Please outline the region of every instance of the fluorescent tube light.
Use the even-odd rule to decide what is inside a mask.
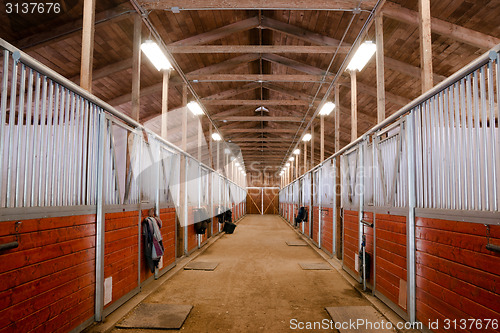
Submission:
[[[326,102],[322,107],[319,113],[321,115],[327,116],[328,115],[332,112],[335,107],[335,104],[332,102]]]
[[[188,109],[195,115],[197,116],[199,115],[203,115],[204,113],[200,105],[195,101],[192,101],[187,104]]]
[[[351,60],[347,68],[349,70],[356,70],[361,71],[376,51],[376,46],[372,41],[367,41],[361,44]]]
[[[159,71],[163,69],[171,69],[172,65],[171,64],[165,55],[161,50],[157,43],[151,40],[147,40],[141,44],[141,49],[156,68]]]

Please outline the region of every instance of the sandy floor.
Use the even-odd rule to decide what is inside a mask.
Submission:
[[[290,319],[301,321],[320,321],[329,317],[324,308],[328,306],[351,305],[370,305],[367,301],[334,270],[326,271],[307,271],[300,269],[298,262],[320,262],[324,260],[309,246],[293,247],[287,246],[285,241],[299,238],[278,216],[249,215],[241,221],[232,235],[225,235],[195,260],[220,262],[215,271],[182,271],[164,284],[143,302],[150,303],[190,304],[194,306],[181,331],[190,332],[290,332]],[[147,330],[124,330],[116,329],[112,332],[150,332]]]

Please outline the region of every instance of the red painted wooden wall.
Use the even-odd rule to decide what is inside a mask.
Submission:
[[[355,266],[356,259],[355,259],[358,254],[359,235],[358,212],[354,211],[344,210],[344,218],[343,222],[344,226],[344,265],[354,273],[356,273],[357,269]]]
[[[445,332],[443,323],[445,319],[500,319],[500,254],[487,250],[486,226],[481,224],[449,221],[436,219],[416,218],[417,274],[417,318],[424,323],[437,320],[441,322],[440,329],[435,332]],[[500,246],[500,226],[490,226],[490,242]],[[459,332],[500,332],[500,329],[479,329],[473,325],[473,328],[462,329],[458,327],[452,331]]]
[[[19,248],[0,252],[0,332],[26,332],[33,330],[40,332],[68,332],[94,315],[95,247],[95,215],[86,215],[27,220],[21,221],[17,231]],[[0,243],[14,242],[16,232],[15,221],[0,223]]]
[[[333,252],[333,209],[331,208],[323,208],[323,212],[322,235],[322,247],[327,253],[332,254]]]

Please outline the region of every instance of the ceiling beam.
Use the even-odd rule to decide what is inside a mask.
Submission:
[[[233,143],[238,142],[278,142],[283,142],[283,138],[231,138],[231,142]]]
[[[99,79],[130,68],[132,67],[132,58],[128,58],[128,59],[113,63],[97,69],[94,69],[92,75],[92,80],[94,81]],[[74,82],[79,82],[80,76],[78,75],[71,78],[69,79]]]
[[[262,116],[237,116],[223,117],[219,117],[215,114],[212,118],[215,120],[225,120],[235,122],[251,122],[255,121],[258,122],[262,121],[285,122],[302,122],[303,118],[301,117],[284,117]]]
[[[205,75],[199,75],[195,77],[197,78],[190,81],[197,82],[209,81],[212,82],[237,81],[245,81],[280,82],[322,82],[323,78],[322,76],[314,75],[297,75],[275,74],[209,74]]]
[[[263,100],[257,99],[259,100],[204,100],[203,103],[205,105],[222,105],[224,106],[231,105],[262,106],[260,105],[267,106],[275,106],[284,105],[289,106],[293,105],[308,106],[310,102],[299,100]]]
[[[319,54],[326,53],[333,54],[337,47],[327,46],[308,46],[286,45],[196,45],[194,46],[167,46],[168,52],[175,54],[186,54],[184,53],[192,54],[215,53],[290,53],[313,54]]]
[[[435,18],[431,18],[431,31],[438,34],[458,41],[470,45],[483,49],[490,49],[500,43],[500,38],[489,35],[473,30]],[[383,15],[390,18],[401,22],[405,22],[414,25],[418,25],[419,21],[419,16],[418,12],[406,8],[393,2],[387,1],[382,8]]]
[[[163,83],[164,82],[160,82],[144,88],[140,88],[140,96],[142,97],[150,95],[162,91]],[[108,101],[107,103],[114,107],[124,104],[128,102],[131,102],[131,93],[127,93],[127,94],[122,95]]]
[[[254,128],[249,129],[233,128],[229,128],[220,130],[226,134],[239,133],[295,133],[297,129],[283,128],[270,128],[269,127],[260,129]]]
[[[19,40],[12,44],[24,51],[28,51],[45,46],[51,43],[72,37],[72,36],[81,35],[81,31],[83,24],[82,18],[78,19],[62,25],[51,25],[50,31],[41,31],[31,36]],[[117,21],[125,19],[136,13],[134,9],[131,7],[130,2],[127,1],[115,7],[95,14],[95,25],[97,29],[103,24],[117,23]]]
[[[384,63],[385,67],[391,70],[399,72],[418,79],[421,79],[421,68],[416,66],[411,65],[401,61],[387,57],[384,57]],[[433,76],[435,84],[436,83],[440,82],[446,79],[448,77],[434,73]]]
[[[397,105],[403,106],[411,102],[411,99],[401,96],[392,93],[388,91],[386,91],[386,99],[387,101]],[[356,85],[359,92],[364,93],[368,95],[376,97],[377,93],[376,88],[360,82],[358,80]],[[350,89],[350,82],[348,81],[342,80],[338,83],[342,86],[349,87]]]
[[[203,44],[218,40],[239,32],[249,30],[255,28],[259,25],[259,20],[257,16],[239,21],[222,27],[214,29],[210,31],[186,38],[175,42],[170,43],[168,46],[188,46]]]
[[[326,75],[327,71],[324,70],[289,58],[281,56],[277,54],[266,54],[268,53],[262,55],[262,59],[270,62],[286,66],[305,73],[315,75]]]
[[[310,102],[313,100],[313,96],[306,93],[291,89],[285,87],[270,83],[264,83],[263,86],[264,88],[283,94],[303,100],[305,100]]]
[[[216,101],[219,100],[232,97],[246,92],[254,90],[260,87],[260,84],[255,82],[251,82],[240,87],[226,90],[209,96],[204,97],[201,99],[204,105],[225,105],[223,104],[217,104]],[[233,105],[235,104],[231,104],[229,105]],[[227,105],[229,104],[224,104]]]
[[[221,73],[232,70],[240,65],[248,63],[260,59],[260,54],[245,54],[243,55],[234,57],[216,64],[210,65],[190,72],[186,74],[186,78],[190,79],[190,75],[198,75],[216,73]]]
[[[330,10],[334,9],[341,10],[352,10],[360,4],[362,9],[372,9],[376,2],[375,0],[367,0],[363,1],[355,0],[333,0],[329,1],[321,0],[310,0],[306,1],[300,0],[183,0],[181,3],[177,0],[140,0],[139,3],[145,9],[174,10],[202,10],[211,9],[215,10],[228,9],[256,10],[261,9],[272,9],[315,10]]]
[[[276,20],[263,16],[261,22],[261,28],[267,29],[279,32],[299,39],[308,42],[318,45],[335,47],[335,49],[340,45],[340,41],[336,39],[323,35],[308,30],[291,24]],[[346,45],[345,43],[340,47],[339,52],[343,53],[347,53],[350,49],[350,45]]]

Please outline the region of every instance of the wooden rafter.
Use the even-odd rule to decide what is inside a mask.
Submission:
[[[254,90],[260,87],[260,83],[251,82],[253,83],[249,83],[237,88],[230,89],[202,98],[203,103],[206,105],[225,105],[223,104],[217,104],[216,101],[219,100],[232,97],[250,91]]]
[[[51,26],[51,30],[47,31],[41,32],[15,42],[15,46],[25,51],[32,50],[45,46],[60,40],[69,38],[81,34],[81,30],[83,25],[83,19],[78,19],[63,25],[55,26]],[[95,24],[97,28],[129,18],[135,12],[128,1],[115,7],[95,14]]]
[[[490,49],[500,43],[500,38],[495,37],[451,23],[435,18],[431,18],[431,31],[441,35],[461,42],[473,46],[484,49]],[[392,2],[387,1],[383,7],[382,10],[383,15],[392,19],[416,25],[419,24],[419,13]]]
[[[335,48],[339,46],[340,42],[339,40],[326,36],[322,35],[300,27],[287,23],[269,18],[270,17],[262,17],[261,26],[262,28],[271,30],[286,34],[304,41],[312,43],[318,45],[335,47]],[[350,45],[343,44],[339,51],[339,52],[343,53],[347,53],[350,49]]]
[[[336,47],[328,46],[307,46],[285,45],[197,45],[193,46],[167,46],[168,52],[175,54],[182,54],[186,53],[190,54],[217,53],[290,53],[313,54],[320,54],[327,53],[331,54],[335,52]]]
[[[222,62],[207,66],[190,72],[186,75],[188,79],[192,79],[192,75],[198,75],[216,73],[222,73],[226,71],[229,71],[243,64],[258,60],[261,57],[257,54],[246,54],[231,58]]]
[[[336,0],[332,1],[316,0],[303,1],[301,0],[184,0],[181,2],[174,0],[141,0],[140,3],[143,8],[148,9],[152,9],[169,10],[174,8],[177,10],[191,10],[212,9],[216,10],[225,9],[242,9],[246,10],[253,9],[289,9],[300,10],[298,9],[310,10],[314,9],[321,10],[330,10],[334,9],[341,10],[351,10],[355,8],[361,3],[361,8],[366,9],[372,9],[377,1],[373,0],[358,1],[360,0]]]
[[[326,75],[327,73],[326,71],[316,67],[285,57],[275,54],[263,54],[262,59],[270,62],[286,66],[305,73],[315,75]]]
[[[270,81],[279,82],[320,82],[323,80],[323,76],[313,75],[297,75],[275,74],[209,74],[205,75],[199,75],[191,81],[196,81],[200,82],[205,81],[219,82],[230,81],[240,81],[244,82],[253,81],[272,82]]]
[[[263,116],[241,116],[219,117],[215,114],[212,118],[215,120],[221,120],[223,119],[229,122],[229,121],[234,122],[251,122],[255,121],[259,122],[262,121],[285,122],[302,122],[303,118],[301,117],[285,117]]]
[[[287,100],[229,100],[219,100],[216,99],[212,100],[205,100],[204,103],[206,105],[246,105],[261,106],[259,105],[267,106],[271,106],[288,105],[286,106],[294,105],[298,105],[305,106],[309,105],[309,102],[295,99]]]
[[[227,25],[207,32],[183,39],[169,44],[169,46],[187,46],[198,45],[207,43],[224,38],[238,32],[249,30],[255,28],[259,25],[259,21],[257,16],[250,18]]]

